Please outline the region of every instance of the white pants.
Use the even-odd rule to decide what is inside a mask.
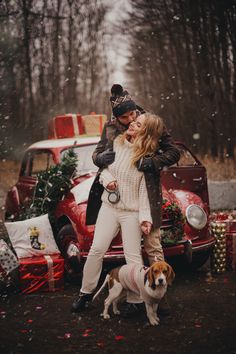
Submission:
[[[84,267],[81,291],[84,293],[92,293],[95,289],[98,283],[102,268],[103,258],[113,239],[117,234],[120,228],[122,233],[122,239],[125,258],[127,264],[132,263],[143,264],[141,253],[141,238],[142,234],[138,216],[138,212],[128,211],[113,208],[105,203],[102,203],[98,216],[95,228],[94,238]],[[132,292],[128,292],[127,298],[127,302],[138,303],[142,302],[139,296]]]

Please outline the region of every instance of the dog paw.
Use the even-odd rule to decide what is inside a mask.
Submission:
[[[120,315],[120,311],[119,310],[115,310],[114,313],[116,315]]]
[[[152,326],[159,325],[160,321],[158,317],[156,318],[149,319],[149,321]]]
[[[108,314],[102,314],[103,318],[106,319],[110,319],[110,315]]]

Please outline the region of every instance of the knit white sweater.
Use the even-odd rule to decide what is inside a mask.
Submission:
[[[114,141],[115,160],[114,162],[101,172],[100,179],[100,183],[106,188],[109,183],[113,181],[117,182],[120,195],[120,201],[116,204],[111,204],[108,200],[108,193],[105,189],[102,195],[102,201],[114,207],[115,208],[130,211],[139,211],[139,222],[148,221],[152,223],[150,208],[144,175],[143,172],[138,171],[136,167],[131,164],[131,160],[133,152],[133,144],[125,140],[124,144],[119,142],[119,136]]]

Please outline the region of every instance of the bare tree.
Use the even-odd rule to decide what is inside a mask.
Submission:
[[[163,0],[157,1],[131,0],[132,8],[130,17],[123,27],[127,27],[132,17],[132,27],[129,32],[130,44],[130,56],[127,73],[131,80],[131,84],[138,93],[137,99],[145,108],[154,110],[164,117],[168,127],[172,129],[176,138],[181,139],[194,148],[196,152],[205,153],[209,152],[214,156],[219,156],[222,160],[226,157],[235,157],[235,150],[236,140],[234,131],[236,127],[235,117],[235,59],[236,43],[235,39],[236,5],[234,1],[200,0],[193,1],[183,0]]]
[[[18,144],[32,141],[46,137],[47,120],[57,114],[74,111],[86,114],[92,111],[100,112],[105,107],[104,102],[108,87],[103,84],[108,82],[109,68],[104,47],[106,39],[104,25],[107,9],[102,0],[96,0],[92,2],[88,0],[44,0],[40,1],[32,0],[13,0],[0,2],[0,30],[1,34],[0,49],[0,74],[3,85],[0,85],[0,119],[2,136],[0,141],[1,151],[1,156],[8,154]]]

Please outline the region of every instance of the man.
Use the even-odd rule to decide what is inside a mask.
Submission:
[[[162,198],[162,194],[160,180],[160,172],[163,167],[172,165],[178,161],[180,156],[178,148],[174,144],[170,135],[165,128],[159,142],[159,148],[155,156],[145,156],[137,165],[138,170],[144,172],[150,206],[153,222],[153,228],[149,235],[144,238],[144,248],[148,256],[149,264],[159,260],[162,261],[164,258],[160,237]],[[136,119],[139,114],[144,113],[143,109],[136,105],[127,91],[120,85],[113,85],[111,89],[111,95],[110,99],[113,116],[111,120],[105,123],[101,138],[93,154],[93,158],[94,164],[98,166],[101,170],[111,164],[115,158],[115,153],[113,150],[113,142],[116,137],[128,129],[130,123]],[[103,192],[103,187],[99,182],[99,173],[94,182],[89,195],[86,217],[86,222],[89,226],[95,224],[99,210],[101,206],[101,196]],[[85,308],[87,302],[91,300],[93,294],[88,294],[80,293],[78,300],[74,301],[72,308],[72,312],[79,312]],[[124,312],[126,317],[138,311],[138,306],[134,304],[128,304]],[[159,306],[159,311],[163,314],[169,312],[169,307],[165,298]]]

